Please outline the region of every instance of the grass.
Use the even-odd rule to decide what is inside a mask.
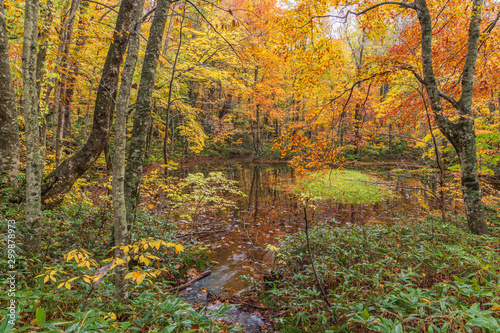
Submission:
[[[280,332],[484,332],[500,332],[500,257],[497,252],[500,245],[499,236],[500,224],[497,217],[490,217],[489,221],[495,221],[491,228],[495,237],[475,236],[465,230],[465,225],[459,227],[435,221],[422,221],[418,225],[370,226],[340,226],[325,224],[316,227],[311,233],[310,239],[315,258],[315,265],[332,307],[327,309],[318,291],[305,245],[305,235],[298,234],[285,238],[276,257],[279,264],[275,274],[282,277],[273,283],[262,296],[268,304],[288,314],[277,320]]]
[[[340,203],[349,204],[373,204],[387,199],[392,196],[392,192],[386,188],[380,185],[374,183],[379,182],[376,178],[357,171],[345,170],[331,170],[328,172],[318,172],[313,174],[307,179],[300,182],[299,185],[300,189],[295,192],[304,191],[310,197],[332,200]]]

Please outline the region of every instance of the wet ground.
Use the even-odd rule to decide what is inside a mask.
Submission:
[[[273,264],[273,254],[266,248],[270,245],[278,246],[280,237],[304,230],[303,207],[285,191],[293,182],[295,178],[292,169],[284,163],[271,164],[243,162],[229,159],[224,162],[208,163],[198,166],[190,165],[177,171],[180,178],[190,173],[199,172],[222,171],[228,179],[237,181],[241,191],[248,197],[235,197],[238,208],[218,216],[201,213],[199,219],[203,225],[197,238],[209,245],[212,251],[211,258],[216,264],[211,268],[212,274],[200,280],[187,289],[180,292],[179,296],[194,304],[205,305],[215,309],[221,301],[233,298],[250,286],[248,279],[252,278],[257,282],[262,282],[262,277]],[[437,191],[436,178],[395,175],[387,170],[372,170],[363,165],[363,170],[358,170],[375,176],[380,182],[389,184],[396,195],[386,201],[375,205],[348,205],[331,202],[325,202],[318,205],[315,210],[310,209],[308,213],[313,222],[334,220],[338,223],[394,223],[401,220],[411,224],[411,219],[425,217],[429,209],[438,208],[438,203],[426,190]],[[269,324],[264,317],[258,304],[248,307],[231,310],[231,320],[245,327],[247,332],[263,332]],[[203,230],[218,232],[202,234]]]

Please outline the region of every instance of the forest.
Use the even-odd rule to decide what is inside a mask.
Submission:
[[[0,333],[17,332],[256,332],[424,332],[500,332],[500,1],[489,0],[0,0]]]

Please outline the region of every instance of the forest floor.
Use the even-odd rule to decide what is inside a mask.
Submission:
[[[21,327],[43,332],[59,327],[100,327],[107,332],[154,331],[159,327],[172,327],[172,333],[197,328],[210,332],[236,332],[244,327],[247,332],[393,332],[394,327],[407,331],[444,332],[461,331],[500,331],[500,268],[499,250],[500,222],[498,207],[488,200],[487,209],[491,237],[472,236],[468,233],[463,215],[449,215],[448,223],[443,223],[434,210],[414,218],[417,199],[406,198],[412,205],[395,214],[398,218],[374,224],[367,222],[378,214],[394,215],[381,205],[376,208],[366,205],[343,204],[318,206],[316,212],[311,211],[310,239],[311,253],[306,245],[302,207],[298,200],[283,193],[290,181],[288,168],[272,159],[254,163],[251,156],[230,156],[230,164],[212,168],[221,159],[213,156],[182,161],[183,172],[172,170],[170,174],[186,175],[187,170],[232,170],[244,194],[228,197],[240,207],[219,208],[206,201],[198,211],[192,187],[181,188],[181,179],[173,180],[166,176],[160,163],[145,168],[142,199],[134,229],[135,239],[145,241],[137,248],[143,258],[138,257],[130,267],[133,272],[130,303],[124,308],[114,302],[112,274],[107,272],[97,285],[85,282],[106,266],[112,244],[112,210],[108,177],[102,172],[90,174],[80,181],[58,210],[44,212],[43,241],[43,256],[30,263],[34,273],[19,273],[20,288],[18,294]],[[3,203],[1,207],[4,216],[20,222],[24,217],[22,206]],[[348,165],[348,169],[394,168],[394,162],[367,163],[359,162]],[[356,172],[348,171],[347,178],[358,177]],[[344,183],[345,187],[355,191],[358,187]],[[402,198],[392,198],[390,208]],[[406,168],[415,168],[420,165],[407,163]],[[169,314],[157,318],[155,312]],[[7,295],[1,295],[0,300],[4,304]],[[373,197],[373,192],[367,192],[364,196]],[[320,282],[315,279],[313,264]],[[196,181],[208,181],[206,176]],[[210,187],[216,182],[208,180]]]

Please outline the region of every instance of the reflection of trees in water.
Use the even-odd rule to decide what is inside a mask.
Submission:
[[[233,162],[231,163],[184,168],[180,173],[186,175],[193,172],[200,172],[207,173],[214,170],[223,171],[228,179],[237,181],[241,190],[247,194],[247,198],[235,198],[239,208],[233,211],[233,217],[241,218],[249,225],[257,226],[258,223],[293,226],[292,230],[298,230],[302,225],[303,221],[300,214],[298,201],[286,194],[286,189],[293,181],[293,169],[286,164],[268,165],[261,163],[243,163]],[[436,178],[432,176],[412,175],[395,175],[388,172],[380,172],[375,175],[384,182],[389,184],[396,195],[383,202],[373,205],[351,204],[345,204],[329,201],[317,203],[317,210],[311,211],[314,222],[325,220],[334,219],[340,222],[363,223],[379,222],[384,223],[390,223],[399,217],[425,216],[426,212],[418,205],[417,195],[433,209],[439,209],[439,202],[425,190],[435,192],[439,190]],[[408,187],[417,187],[422,189],[412,189]]]

